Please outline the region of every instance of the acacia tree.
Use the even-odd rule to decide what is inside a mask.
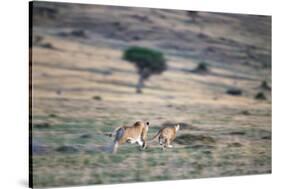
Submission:
[[[150,49],[141,47],[131,47],[125,51],[123,55],[123,59],[133,63],[137,69],[139,75],[139,79],[137,84],[136,87],[136,92],[138,93],[142,93],[142,89],[144,86],[144,81],[148,79],[151,75],[156,74],[160,74],[167,69],[166,61],[162,53],[155,50]]]

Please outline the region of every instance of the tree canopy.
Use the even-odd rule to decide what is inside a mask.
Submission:
[[[147,74],[143,77],[148,77],[152,74],[159,74],[163,72],[163,71],[167,69],[166,62],[166,61],[162,53],[155,50],[150,49],[141,47],[131,47],[124,52],[123,59],[134,63],[136,66],[140,74],[143,74],[143,72],[147,72]]]

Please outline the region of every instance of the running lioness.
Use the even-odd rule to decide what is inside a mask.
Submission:
[[[112,153],[116,153],[119,145],[127,142],[128,143],[132,143],[130,144],[137,143],[143,149],[147,148],[146,147],[146,142],[147,134],[149,126],[149,122],[143,123],[145,122],[138,121],[132,126],[126,126],[120,127],[116,129],[114,142],[113,146]]]
[[[173,127],[167,127],[161,128],[158,132],[151,140],[151,141],[158,137],[159,144],[162,145],[163,145],[162,147],[163,151],[165,148],[172,148],[173,146],[171,144],[176,137],[176,135],[179,129],[180,129],[180,125],[178,124]]]

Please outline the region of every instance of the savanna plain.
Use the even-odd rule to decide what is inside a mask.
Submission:
[[[62,186],[96,184],[107,184],[129,182],[171,180],[271,173],[271,18],[266,16],[246,15],[154,9],[57,3],[35,2],[33,6],[33,17],[31,59],[31,121],[32,143],[30,147],[32,151],[32,174],[34,187]],[[149,139],[162,127],[179,123],[181,127],[171,149],[162,150],[157,141],[150,142],[147,149],[141,150],[135,145],[129,144],[121,145],[117,154],[109,153],[114,138],[107,136],[116,128],[123,125],[130,125],[139,120],[150,121]],[[159,50],[164,54],[168,67],[162,74],[153,75],[147,80],[141,94],[136,93],[136,85],[139,76],[135,66],[122,58],[123,51],[132,46],[141,46]]]

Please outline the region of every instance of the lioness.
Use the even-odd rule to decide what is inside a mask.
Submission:
[[[119,145],[127,142],[133,144],[133,143],[137,143],[143,149],[147,148],[146,147],[146,140],[149,124],[149,122],[143,123],[145,122],[138,121],[132,126],[126,126],[120,127],[116,129],[115,138],[113,146],[112,153],[116,153]]]
[[[176,135],[179,129],[180,129],[180,125],[178,124],[173,127],[167,127],[161,128],[158,132],[151,140],[151,141],[158,137],[158,141],[160,145],[163,145],[162,147],[163,151],[165,148],[172,148],[173,146],[171,144],[176,137]],[[163,144],[164,142],[164,145]]]

